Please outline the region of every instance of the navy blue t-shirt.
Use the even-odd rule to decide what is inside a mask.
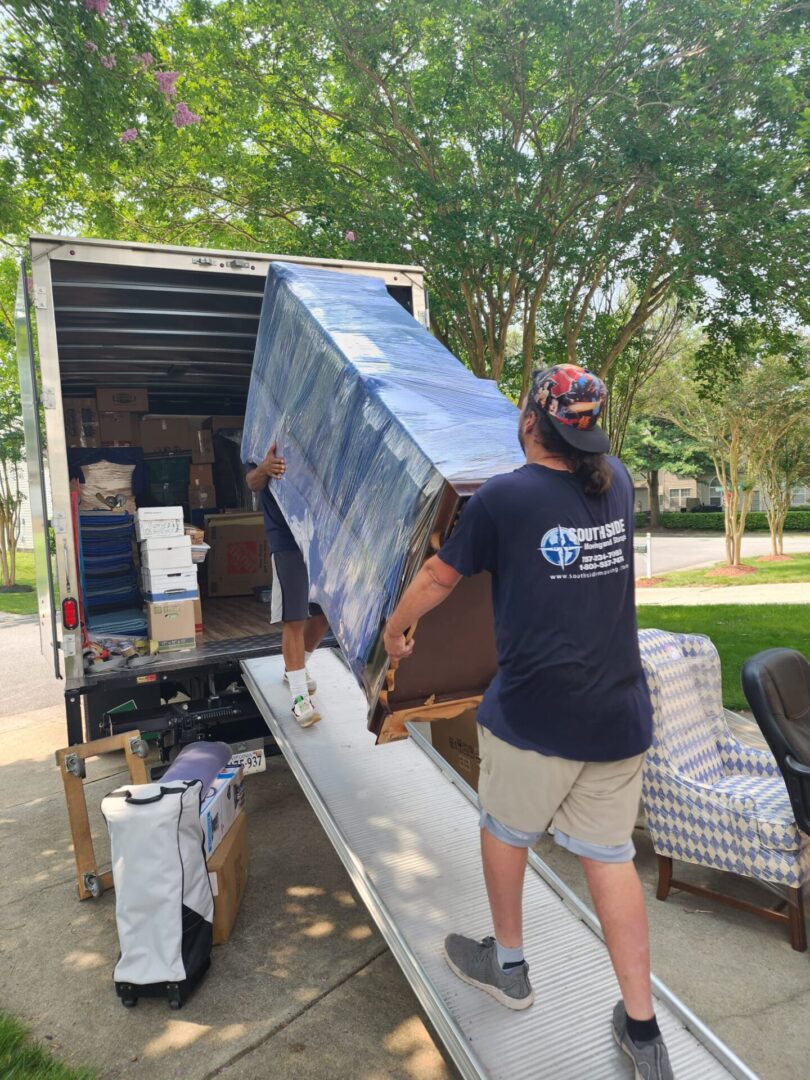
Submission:
[[[479,707],[478,721],[503,740],[515,746],[573,760],[610,762],[643,753],[651,744],[651,705],[641,666],[635,612],[633,561],[634,489],[626,468],[615,458],[609,458],[614,480],[605,495],[588,497],[576,475],[533,464],[491,479],[468,501],[453,532],[438,557],[466,577],[486,570],[492,574],[498,670]]]
[[[268,545],[270,551],[274,554],[286,551],[297,550],[298,546],[278,504],[270,490],[270,481],[261,492],[261,502]],[[243,466],[245,474],[253,470],[257,467],[255,463],[248,463]]]

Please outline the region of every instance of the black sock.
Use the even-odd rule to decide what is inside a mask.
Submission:
[[[634,1043],[638,1045],[652,1041],[660,1035],[660,1031],[655,1014],[651,1019],[645,1020],[636,1020],[627,1015],[627,1033]]]

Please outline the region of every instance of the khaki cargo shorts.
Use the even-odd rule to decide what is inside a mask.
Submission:
[[[584,762],[549,756],[511,746],[478,724],[479,747],[481,760],[479,786],[482,827],[504,842],[517,847],[530,847],[552,826],[556,843],[575,854],[600,861],[622,862],[631,860],[635,854],[632,835],[639,811],[644,754],[613,762]]]

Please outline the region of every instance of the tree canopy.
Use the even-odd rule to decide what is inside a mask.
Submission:
[[[428,271],[434,329],[478,374],[501,379],[512,331],[520,328],[523,382],[534,364],[561,350],[572,361],[586,355],[605,298],[622,289],[635,300],[601,330],[599,354],[589,361],[606,374],[652,318],[668,305],[698,309],[713,358],[732,364],[755,336],[784,342],[786,330],[808,320],[807,269],[808,27],[804,5],[772,0],[535,0],[339,0],[290,4],[275,0],[185,0],[169,5],[121,0],[15,0],[6,6],[0,64],[6,95],[0,111],[0,212],[5,233],[13,239],[34,228],[73,228],[99,236],[422,263]]]

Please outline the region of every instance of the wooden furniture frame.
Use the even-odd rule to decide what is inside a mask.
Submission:
[[[112,871],[99,873],[94,848],[83,781],[86,775],[85,760],[107,753],[124,750],[131,784],[146,784],[148,780],[145,759],[148,749],[138,730],[123,733],[57,750],[55,757],[62,777],[75,856],[79,900],[101,897],[105,889],[113,887]]]
[[[732,908],[754,914],[762,918],[788,926],[790,942],[793,949],[802,952],[807,950],[807,943],[802,888],[787,888],[787,895],[772,908],[740,899],[707,887],[695,885],[678,880],[673,877],[673,858],[656,853],[658,864],[658,883],[656,895],[658,900],[666,901],[671,888],[716,901]]]

